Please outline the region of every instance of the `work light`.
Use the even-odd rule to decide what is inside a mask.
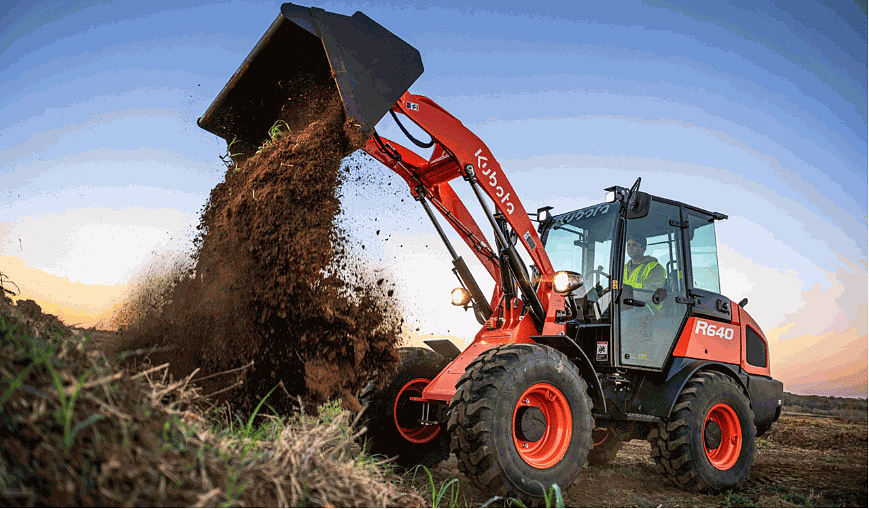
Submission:
[[[557,271],[553,277],[553,290],[558,293],[569,293],[582,286],[583,280],[580,274],[570,271]]]
[[[467,305],[470,301],[471,297],[470,292],[464,288],[460,287],[454,289],[451,293],[451,300],[453,305],[458,306],[463,306]]]

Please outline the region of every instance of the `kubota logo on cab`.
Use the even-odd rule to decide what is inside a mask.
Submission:
[[[697,320],[695,326],[694,334],[703,334],[710,337],[718,337],[729,340],[734,338],[735,332],[733,328],[722,324],[711,323],[701,320]]]

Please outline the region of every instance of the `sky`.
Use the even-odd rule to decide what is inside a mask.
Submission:
[[[773,374],[793,393],[867,397],[867,10],[865,1],[612,1],[604,2],[435,2],[305,3],[348,16],[359,9],[421,51],[425,71],[410,91],[430,97],[457,117],[491,148],[528,211],[550,204],[558,214],[603,201],[605,187],[642,181],[642,190],[729,215],[717,227],[723,293],[734,300],[750,299],[747,308],[769,338]],[[190,248],[198,217],[211,189],[223,178],[225,142],[195,124],[277,15],[280,2],[163,0],[148,1],[0,1],[0,213],[0,270],[27,296],[73,324],[105,323],[112,309],[143,277],[161,270]],[[455,286],[449,257],[419,206],[411,200],[398,176],[361,155],[360,179],[345,184],[342,223],[363,250],[371,269],[391,277],[409,321],[425,332],[469,340],[479,327],[471,315],[448,305],[450,290]],[[378,124],[377,131],[400,142],[404,138],[389,119]],[[492,287],[480,265],[471,264],[486,292]]]

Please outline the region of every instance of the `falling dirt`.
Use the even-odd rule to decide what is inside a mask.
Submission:
[[[399,338],[401,320],[381,286],[360,284],[366,275],[353,273],[355,265],[346,236],[335,224],[341,206],[336,191],[344,178],[341,159],[361,147],[365,139],[352,122],[345,119],[343,106],[331,79],[321,84],[312,79],[295,84],[277,125],[285,134],[266,140],[258,151],[247,146],[227,172],[225,180],[213,189],[202,216],[195,269],[175,284],[165,306],[125,330],[113,351],[159,348],[148,357],[152,364],[170,363],[176,380],[193,372],[207,393],[217,393],[237,410],[250,410],[272,390],[267,403],[279,411],[287,409],[301,396],[310,408],[327,399],[341,397],[348,408],[358,408],[354,395],[369,378],[385,373],[394,365],[393,349]]]

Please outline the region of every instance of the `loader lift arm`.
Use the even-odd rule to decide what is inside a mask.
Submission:
[[[393,107],[392,112],[403,114],[432,137],[435,147],[429,162],[391,140],[384,141],[377,137],[368,138],[365,151],[400,175],[406,182],[416,200],[430,201],[469,246],[496,282],[496,288],[490,306],[494,309],[504,292],[512,289],[502,287],[499,258],[504,255],[538,329],[542,330],[545,320],[553,270],[549,259],[523,205],[499,164],[486,145],[457,119],[429,98],[405,92]],[[501,253],[496,253],[489,245],[476,222],[450,186],[449,182],[460,177],[469,182],[491,224]],[[543,277],[539,292],[534,292],[515,249],[496,221],[485,200],[484,195],[488,197],[518,237]],[[455,254],[445,237],[444,240],[455,258]]]
[[[364,150],[380,162],[399,174],[408,185],[413,196],[422,203],[453,257],[459,279],[474,294],[475,284],[463,262],[457,255],[432,214],[427,202],[431,203],[472,250],[497,284],[482,318],[476,302],[477,319],[484,325],[467,348],[427,386],[422,395],[422,400],[448,402],[455,392],[455,383],[470,362],[487,349],[501,344],[532,341],[530,336],[553,335],[564,332],[564,325],[555,322],[556,311],[564,309],[564,297],[552,291],[553,267],[528,214],[497,160],[486,145],[456,118],[427,97],[404,92],[391,111],[411,120],[432,138],[434,149],[428,161],[401,145],[374,135],[367,141]],[[449,183],[459,178],[467,181],[472,188],[495,234],[497,251],[490,246],[477,223]],[[540,274],[540,281],[535,292],[514,244],[521,242]],[[499,221],[510,226],[516,237],[515,243],[499,225]],[[518,285],[522,299],[516,298],[514,288]],[[490,210],[489,201],[493,204],[498,217]]]

